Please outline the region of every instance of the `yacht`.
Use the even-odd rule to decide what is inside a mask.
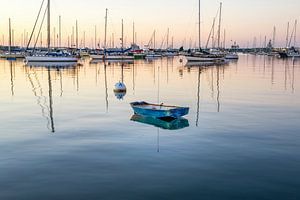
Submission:
[[[47,45],[48,49],[47,53],[37,53],[35,52],[31,53],[27,56],[25,56],[25,59],[26,63],[39,62],[77,62],[78,60],[78,58],[70,53],[66,51],[59,50],[55,51],[52,50],[50,46],[51,42],[50,39],[51,35],[50,20],[50,0],[48,0],[47,3],[47,34]]]
[[[299,50],[293,47],[289,48],[288,48],[278,52],[280,56],[280,58],[297,58],[299,57],[300,59],[300,54]]]

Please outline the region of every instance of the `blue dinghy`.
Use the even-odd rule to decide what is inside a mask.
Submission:
[[[149,116],[157,118],[179,118],[188,114],[189,113],[189,109],[190,108],[186,107],[168,106],[163,104],[150,104],[146,102],[134,102],[130,104],[133,109],[135,114],[141,115],[144,116]]]
[[[183,129],[184,128],[189,127],[189,122],[187,119],[183,118],[177,118],[175,119],[173,118],[169,120],[168,119],[166,120],[149,116],[143,116],[135,114],[135,115],[132,116],[131,121],[137,122],[154,126],[162,129],[173,130]]]

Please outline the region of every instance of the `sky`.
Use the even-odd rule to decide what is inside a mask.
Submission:
[[[63,44],[67,45],[68,38],[71,43],[72,26],[74,27],[77,19],[79,27],[79,43],[83,46],[83,36],[85,31],[85,40],[86,46],[95,47],[95,25],[96,27],[96,44],[103,44],[104,36],[104,25],[105,9],[108,8],[108,43],[112,44],[112,34],[114,34],[114,40],[115,46],[119,45],[119,39],[121,36],[121,20],[124,19],[124,39],[126,44],[129,45],[133,37],[132,24],[135,23],[135,29],[137,37],[137,43],[142,46],[148,43],[154,30],[156,30],[156,46],[160,47],[168,29],[170,30],[170,43],[173,36],[174,40],[174,46],[194,47],[198,38],[197,34],[198,20],[198,0],[89,0],[51,0],[51,28],[53,38],[54,30],[58,33],[58,19],[60,14],[62,18],[62,32]],[[226,46],[228,47],[235,41],[242,47],[252,47],[254,42],[254,37],[256,37],[256,46],[263,45],[265,36],[267,40],[272,39],[273,27],[276,26],[276,46],[285,46],[287,27],[287,23],[290,22],[290,33],[292,32],[293,24],[296,19],[300,22],[300,0],[223,0],[222,21],[222,38],[224,28],[226,31]],[[8,18],[12,19],[12,27],[14,31],[14,44],[20,44],[24,43],[23,35],[30,35],[42,0],[0,0],[7,2],[1,4],[0,11],[0,44],[7,44],[8,40]],[[201,36],[202,46],[205,46],[212,25],[213,19],[216,16],[220,1],[218,0],[201,0]],[[45,43],[46,35],[46,25],[43,28],[43,44]],[[300,46],[300,28],[297,34],[297,46]]]

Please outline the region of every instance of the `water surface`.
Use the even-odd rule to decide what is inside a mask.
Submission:
[[[106,65],[83,60],[81,66],[59,68],[55,67],[27,66],[21,61],[11,62],[0,59],[0,199],[10,200],[47,199],[131,199],[300,199],[300,82],[300,60],[284,60],[260,56],[241,55],[239,61],[220,66],[203,67],[187,67],[180,63],[178,58],[149,61],[137,61],[133,64],[110,63]],[[139,100],[190,107],[190,114],[186,116],[184,124],[172,130],[165,129],[170,125],[147,121],[141,122],[131,120],[134,115],[128,103]],[[113,94],[114,84],[123,80],[127,87],[127,94]]]

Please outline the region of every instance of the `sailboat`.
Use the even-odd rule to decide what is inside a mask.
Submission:
[[[131,49],[132,48],[126,49],[124,49],[124,31],[123,18],[122,21],[122,30],[121,45],[121,49],[107,49],[107,27],[108,9],[106,9],[105,24],[105,28],[104,47],[104,54],[95,55],[91,55],[91,58],[94,59],[102,59],[105,61],[121,61],[119,62],[126,61],[132,61],[134,60],[134,56],[129,55],[125,52],[129,52]]]
[[[51,32],[50,23],[51,19],[50,10],[50,0],[48,0],[47,7],[47,42],[48,52],[46,53],[39,53],[41,54],[36,53],[25,57],[25,61],[26,63],[37,62],[42,62],[40,63],[47,62],[67,62],[76,63],[78,62],[78,58],[77,58],[70,53],[66,51],[59,50],[55,51],[51,51],[50,40]]]
[[[199,1],[199,19],[198,38],[198,44],[199,46],[197,51],[191,52],[189,54],[185,55],[187,62],[212,62],[217,63],[224,62],[225,60],[224,54],[217,53],[213,53],[208,51],[205,51],[201,49],[201,26],[200,22],[201,22],[200,8],[201,4],[200,0]]]
[[[134,56],[129,56],[131,55],[126,54],[126,50],[127,51],[131,49],[125,50],[124,49],[124,29],[123,18],[122,20],[122,30],[121,45],[121,49],[120,51],[112,52],[108,52],[105,47],[104,54],[104,59],[108,61],[110,60],[115,61],[113,60],[120,61],[129,61],[134,60]]]
[[[11,24],[11,20],[9,17],[9,41],[8,52],[6,52],[0,55],[0,58],[6,58],[8,60],[16,60],[18,58],[24,58],[24,57],[23,53],[19,50],[20,51],[16,51],[16,49],[12,50],[12,33]]]
[[[296,45],[297,31],[296,33],[297,27],[297,20],[295,20],[295,23],[294,28],[291,34],[291,36],[289,36],[289,22],[288,25],[287,29],[286,44],[287,48],[282,49],[278,52],[281,59],[282,58],[300,58],[300,50],[295,47]],[[291,47],[292,38],[294,37],[294,46]]]

